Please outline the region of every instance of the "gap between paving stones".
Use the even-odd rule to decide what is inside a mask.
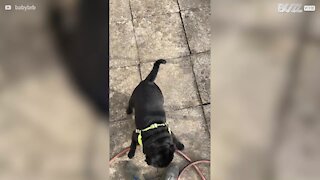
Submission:
[[[201,106],[202,110],[203,108],[203,106],[209,105],[212,103],[207,103],[203,104],[192,106],[180,108],[175,109],[165,110],[167,112],[177,111],[189,109],[196,108]],[[116,120],[112,120],[109,122],[113,123],[120,122],[124,122],[128,120],[135,120],[130,117],[132,115],[128,115],[124,118],[121,118]],[[124,108],[124,112],[125,114],[125,110]],[[206,122],[207,124],[207,121]]]
[[[137,66],[138,66],[139,76],[140,76],[140,80],[142,80],[142,79],[141,64],[140,66],[141,62],[139,47],[137,41],[136,33],[134,24],[133,19],[134,21],[133,12],[132,14],[131,0],[129,0],[129,6],[131,17],[131,19],[133,27],[133,31],[135,42],[137,49],[137,54],[138,62],[139,62]]]
[[[169,58],[165,59],[169,61],[166,63],[175,63],[173,62],[172,61],[172,60],[182,58],[186,58],[196,55],[200,54],[211,53],[209,49],[208,51],[199,52],[190,54],[191,55],[182,56],[171,58]],[[120,66],[109,67],[109,69],[113,69],[128,68],[137,66],[150,63],[153,62],[154,62],[159,59],[155,59],[154,61],[146,62],[140,62],[137,64],[130,65]],[[142,78],[141,79],[142,81]]]
[[[177,2],[179,10],[179,14],[182,24],[183,29],[187,44],[189,52],[189,54],[190,56],[192,52],[191,51],[190,44],[189,46],[189,41],[187,36],[185,27],[181,12],[181,8],[178,0],[177,1]]]
[[[185,110],[187,109],[196,108],[201,106],[202,110],[203,108],[203,106],[210,105],[212,104],[210,103],[206,103],[204,104],[203,104],[192,106],[185,107],[173,109],[168,110],[164,110],[167,112],[172,111],[170,112],[175,111]],[[120,122],[128,120],[135,120],[129,117],[130,116],[132,115],[128,115],[127,117],[118,119],[116,120],[111,120],[111,123],[116,122]],[[205,115],[204,113],[204,109],[203,112],[204,116]],[[124,112],[125,114],[125,109]]]
[[[136,27],[134,25],[133,20],[139,18],[146,18],[154,16],[164,15],[169,14],[179,13],[179,16],[181,21],[184,34],[188,48],[189,54],[184,56],[180,56],[169,58],[167,59],[174,59],[178,58],[189,57],[192,55],[194,55],[202,53],[210,52],[210,50],[201,52],[193,53],[191,51],[189,43],[189,40],[187,36],[184,22],[182,16],[181,12],[193,10],[200,10],[200,7],[196,8],[190,8],[185,10],[181,10],[181,8],[178,0],[177,2],[179,10],[178,12],[165,13],[161,13],[154,15],[146,16],[142,17],[138,17],[134,18],[132,12],[131,1],[129,0],[129,4],[131,19],[125,20],[120,22],[127,22],[131,21],[133,25],[133,32],[136,46],[138,49],[137,53],[138,59],[137,59],[139,63],[137,64],[140,75],[140,79],[142,80],[142,75],[140,66],[142,65],[140,64],[148,63],[149,61],[143,62],[141,61],[139,47],[137,41],[136,34],[136,30],[135,32]],[[124,66],[114,67],[110,68],[110,69],[126,67],[132,67],[137,65],[130,65],[128,66]],[[154,60],[150,60],[151,63],[152,62],[156,60],[156,59]],[[118,22],[114,22],[112,23],[116,23]],[[194,74],[194,71],[193,72]],[[198,89],[198,86],[197,87]]]
[[[208,124],[206,117],[205,119],[206,115],[207,114],[205,114],[203,105],[204,103],[203,104],[202,99],[200,95],[199,86],[197,82],[195,73],[194,69],[194,65],[191,59],[190,57],[189,61],[190,59],[193,74],[195,83],[197,88],[196,87],[197,91],[199,100],[200,98],[201,105],[201,109],[204,119],[207,131],[210,137],[210,133],[209,128],[210,128]]]
[[[171,64],[177,63],[173,60],[181,58],[186,58],[197,55],[202,54],[211,53],[211,50],[208,50],[206,51],[194,53],[188,54],[190,55],[181,56],[170,58],[165,58],[166,61],[167,59],[167,63],[173,63]],[[121,68],[132,67],[141,65],[151,63],[156,61],[157,60],[162,58],[157,58],[159,59],[150,60],[151,61],[139,62],[139,64],[131,65],[123,66],[113,67],[108,68],[110,69],[114,69]],[[138,60],[140,61],[140,59]]]

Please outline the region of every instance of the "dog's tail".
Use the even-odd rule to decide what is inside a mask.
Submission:
[[[154,64],[153,68],[149,74],[146,78],[145,80],[150,82],[154,82],[155,79],[157,75],[159,68],[160,64],[166,64],[166,60],[162,59],[158,59],[160,60],[157,60]]]

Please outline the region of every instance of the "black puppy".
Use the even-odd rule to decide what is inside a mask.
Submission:
[[[162,93],[160,89],[154,82],[158,72],[160,64],[165,64],[166,60],[160,59],[155,62],[152,70],[148,76],[135,88],[129,101],[129,105],[127,110],[127,114],[131,114],[134,108],[135,116],[135,122],[137,130],[134,131],[132,135],[132,140],[128,156],[130,159],[134,156],[137,144],[139,143],[143,148],[143,152],[145,155],[147,164],[156,167],[165,167],[169,165],[173,159],[175,150],[175,148],[182,150],[184,149],[184,145],[180,142],[179,142],[175,136],[171,131],[166,122],[166,118],[164,108],[163,109],[164,99]]]

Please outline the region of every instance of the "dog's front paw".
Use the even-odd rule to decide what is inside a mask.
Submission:
[[[177,145],[176,146],[178,150],[184,150],[184,145],[181,143],[177,143]]]
[[[128,158],[131,159],[134,157],[135,153],[135,152],[130,150],[128,154]]]

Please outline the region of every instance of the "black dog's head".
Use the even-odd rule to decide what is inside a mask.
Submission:
[[[163,168],[168,166],[171,162],[173,160],[175,149],[174,145],[171,139],[167,138],[165,139],[159,140],[154,143],[153,143],[148,147],[146,149],[146,160],[147,164],[158,168]]]

